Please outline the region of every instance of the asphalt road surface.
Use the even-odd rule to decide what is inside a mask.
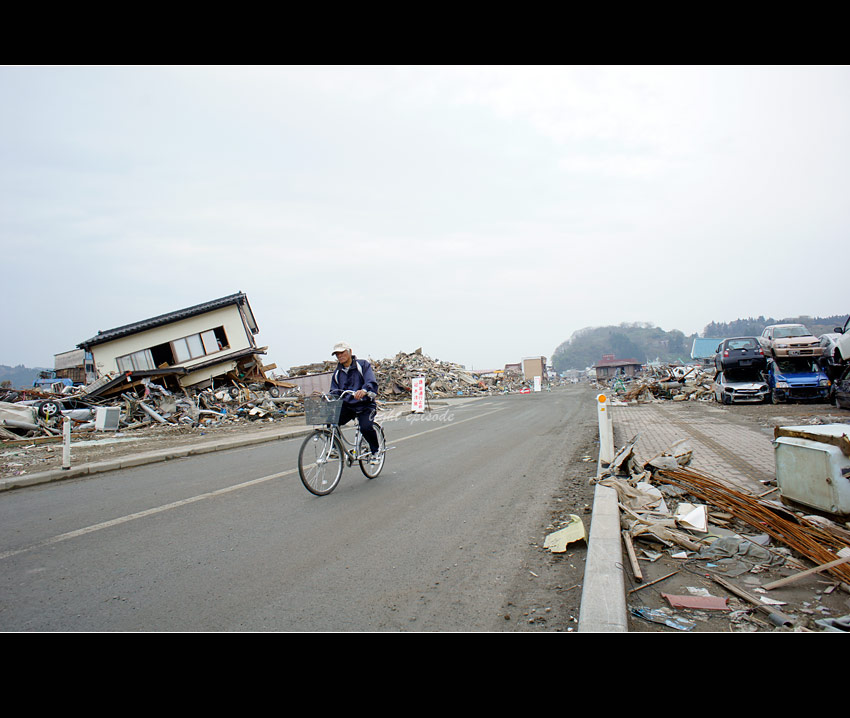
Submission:
[[[541,544],[556,515],[586,512],[591,494],[581,473],[581,458],[595,449],[596,412],[592,390],[579,386],[527,395],[511,395],[437,404],[424,417],[392,416],[383,424],[391,450],[381,476],[368,481],[356,466],[347,468],[334,494],[316,498],[302,487],[295,467],[300,438],[8,492],[0,497],[0,631],[496,631],[565,630],[579,601],[582,562],[574,556],[565,563],[545,555]]]

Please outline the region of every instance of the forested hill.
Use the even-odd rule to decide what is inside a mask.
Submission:
[[[556,348],[552,357],[552,363],[556,372],[561,372],[571,369],[584,369],[597,363],[604,354],[612,354],[621,359],[633,359],[643,362],[658,360],[665,362],[680,360],[686,362],[690,357],[693,340],[697,335],[687,336],[678,330],[667,331],[647,323],[624,324],[618,326],[590,327],[575,331],[571,337]]]
[[[44,371],[40,368],[28,368],[22,365],[13,366],[0,365],[0,387],[19,388],[23,388],[32,387],[34,381],[38,378],[41,371]]]
[[[720,338],[726,338],[740,336],[757,336],[761,334],[765,327],[774,324],[798,323],[803,324],[816,336],[833,332],[835,327],[843,325],[847,318],[847,314],[824,317],[810,317],[806,316],[778,319],[763,317],[740,319],[730,322],[710,322],[703,331],[703,337]]]

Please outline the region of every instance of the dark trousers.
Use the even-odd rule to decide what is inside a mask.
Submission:
[[[362,436],[366,439],[372,453],[377,453],[380,449],[378,437],[373,425],[374,419],[376,412],[376,405],[372,402],[359,405],[353,405],[347,402],[343,404],[340,414],[339,424],[343,425],[356,418],[358,422]]]

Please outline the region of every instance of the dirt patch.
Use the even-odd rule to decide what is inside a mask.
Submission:
[[[574,434],[580,440],[566,450],[562,463],[562,480],[559,488],[550,499],[537,535],[530,539],[522,569],[524,575],[518,580],[512,600],[504,609],[505,630],[520,632],[577,632],[588,546],[586,542],[580,541],[568,545],[566,553],[554,553],[544,546],[546,536],[566,526],[572,515],[580,516],[589,537],[594,493],[594,489],[590,482],[595,473],[598,450],[596,418],[594,414],[592,421],[588,420],[573,425]]]

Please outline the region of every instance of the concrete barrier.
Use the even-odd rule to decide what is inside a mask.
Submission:
[[[587,559],[585,567],[581,604],[579,614],[579,632],[628,632],[622,543],[620,525],[620,514],[616,490],[597,484],[595,488]],[[599,394],[596,401],[598,410],[600,443],[597,476],[601,475],[603,467],[608,465],[614,458],[613,421],[610,409],[610,402],[604,394]]]

